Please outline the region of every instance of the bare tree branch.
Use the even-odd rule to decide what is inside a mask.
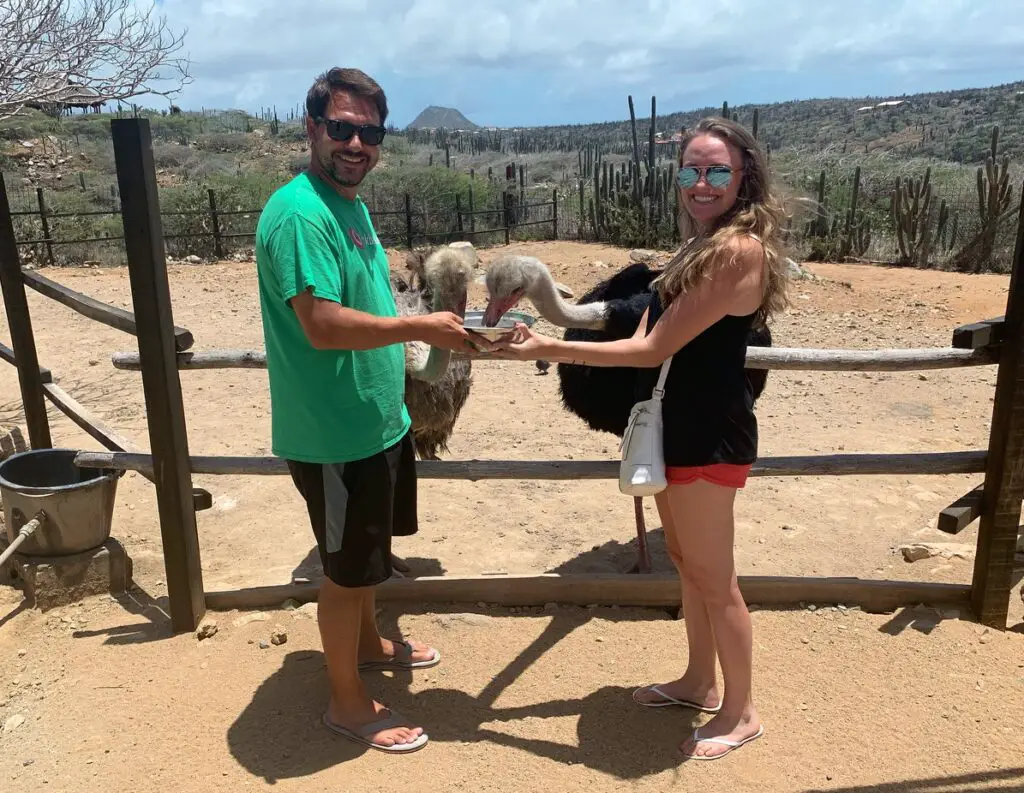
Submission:
[[[177,36],[168,29],[165,17],[153,18],[154,7],[139,9],[132,0],[0,0],[0,121],[18,114],[28,105],[55,106],[124,100],[145,94],[173,97],[191,80],[188,58],[178,56],[186,31]]]

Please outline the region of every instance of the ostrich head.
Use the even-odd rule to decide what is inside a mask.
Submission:
[[[428,254],[422,253],[411,254],[407,259],[407,266],[418,283],[425,299],[430,301],[432,311],[448,311],[464,316],[466,308],[468,288],[477,260],[476,251],[470,243],[457,242],[445,247],[436,248]]]
[[[494,327],[504,314],[515,307],[523,297],[529,298],[536,306],[552,293],[559,294],[564,297],[572,297],[574,293],[566,287],[554,282],[547,267],[538,259],[534,257],[514,254],[503,254],[497,258],[488,266],[484,281],[488,294],[488,301],[484,315],[484,325]]]

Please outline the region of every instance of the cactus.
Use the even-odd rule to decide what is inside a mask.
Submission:
[[[870,221],[866,218],[862,216],[853,231],[852,238],[852,251],[859,257],[865,256],[871,244],[871,230]]]
[[[954,262],[955,269],[960,270],[972,269],[976,273],[982,272],[991,259],[995,245],[996,236],[1000,223],[1013,211],[1010,206],[1013,194],[1009,179],[1009,156],[1005,155],[1000,166],[996,165],[999,131],[996,125],[993,129],[990,151],[984,166],[977,169],[978,204],[981,227],[980,232],[967,242],[964,248],[957,256]]]
[[[822,170],[819,177],[816,210],[816,219],[811,222],[808,236],[815,237],[824,237],[826,232],[826,225],[827,221],[825,205],[825,195],[826,173]]]
[[[856,229],[859,224],[857,210],[861,172],[860,166],[857,166],[855,170],[851,198],[851,205],[846,217],[845,230],[844,238],[840,250],[840,256],[847,256],[853,248],[853,237]]]
[[[927,168],[923,179],[911,179],[905,185],[899,176],[892,196],[892,211],[902,263],[926,267],[931,245],[931,230],[929,225],[932,194],[930,180],[930,168]]]
[[[940,203],[935,235],[935,241],[941,249],[947,250],[945,243],[946,232],[949,215],[948,206],[944,198]]]
[[[958,215],[950,212],[945,200],[943,200],[940,205],[939,214],[936,231],[935,240],[940,247],[942,251],[947,253],[952,250],[955,245],[958,219]],[[950,224],[950,217],[952,217],[952,221]]]
[[[980,255],[976,261],[983,263],[991,257],[998,225],[1010,204],[1012,194],[1009,182],[1009,156],[1005,154],[1000,168],[996,166],[999,129],[997,125],[993,130],[990,155],[986,160],[984,168],[977,168],[977,184],[979,203],[979,213],[983,230]]]

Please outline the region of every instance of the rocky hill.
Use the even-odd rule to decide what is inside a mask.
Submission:
[[[469,120],[457,109],[434,106],[430,106],[425,109],[408,125],[408,129],[436,129],[441,128],[449,130],[466,130],[470,131],[480,129],[480,127]]]

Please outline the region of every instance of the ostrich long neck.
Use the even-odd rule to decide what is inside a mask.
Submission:
[[[584,304],[572,304],[565,301],[558,292],[554,281],[546,268],[539,268],[542,277],[536,280],[536,286],[526,294],[542,317],[559,327],[598,330],[604,328],[606,321],[606,303],[602,301]]]
[[[425,382],[435,382],[441,379],[445,373],[451,360],[451,351],[430,346],[427,358],[420,367],[411,366],[406,368],[408,373],[414,379]],[[432,300],[432,313],[443,309],[442,302],[439,293],[435,291]]]

